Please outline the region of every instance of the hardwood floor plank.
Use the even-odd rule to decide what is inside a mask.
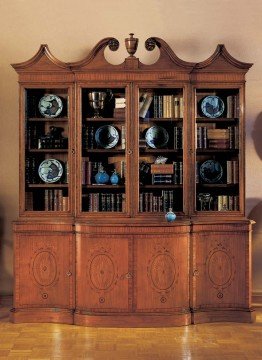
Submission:
[[[22,360],[26,359],[39,360],[75,360],[79,359],[96,360],[216,360],[262,360],[262,348],[261,344],[262,334],[262,309],[257,310],[257,322],[252,324],[238,323],[212,323],[170,328],[96,328],[76,326],[61,324],[14,324],[8,321],[8,308],[3,306],[0,310],[0,359],[9,359]]]

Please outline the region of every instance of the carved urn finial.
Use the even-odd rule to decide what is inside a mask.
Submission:
[[[130,37],[125,39],[125,44],[128,54],[129,52],[130,57],[134,56],[135,53],[137,49],[138,43],[138,38],[134,38],[133,35],[135,34],[131,33],[130,32]]]

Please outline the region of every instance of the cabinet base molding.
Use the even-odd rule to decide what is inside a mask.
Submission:
[[[255,322],[255,318],[256,316],[254,311],[252,310],[208,310],[206,311],[194,311],[192,314],[192,323],[195,324],[207,323],[216,322],[231,322],[246,323],[250,323]]]
[[[22,309],[12,308],[10,312],[10,320],[14,323],[44,323],[42,322],[54,323],[73,324],[73,311],[68,309],[48,308],[49,309],[41,308],[34,308],[28,309],[30,308]]]
[[[158,315],[154,314],[113,314],[107,315],[103,314],[99,315],[89,314],[84,314],[77,310],[74,315],[74,324],[78,325],[94,327],[168,327],[190,325],[191,323],[191,313],[175,314],[164,314],[162,313]]]

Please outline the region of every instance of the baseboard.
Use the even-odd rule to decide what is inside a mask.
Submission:
[[[258,292],[253,292],[252,297],[252,303],[254,308],[261,308],[262,306],[262,291]]]
[[[252,306],[255,308],[262,308],[262,291],[258,291],[260,292],[253,292],[252,295]],[[13,296],[11,295],[1,295],[0,298],[0,306],[12,307],[13,301]]]

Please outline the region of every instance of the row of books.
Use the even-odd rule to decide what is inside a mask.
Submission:
[[[33,191],[25,191],[25,210],[28,211],[69,211],[69,197],[64,194],[63,190],[59,189],[47,189],[40,195],[35,193],[35,195]]]
[[[45,211],[68,211],[69,209],[69,200],[68,196],[64,196],[63,194],[63,190],[59,189],[45,189]]]
[[[155,166],[155,164],[151,164],[152,183],[153,185],[162,184],[183,184],[183,162],[181,161],[176,161],[178,162],[173,162],[173,164],[164,164]],[[164,169],[167,168],[167,171]]]
[[[239,196],[233,195],[218,195],[216,200],[215,198],[215,210],[220,211],[239,211]]]
[[[207,195],[210,195],[209,200],[208,202],[204,202],[199,199],[198,204],[198,210],[201,211],[239,211],[239,196],[237,195],[217,195],[213,196],[209,194]]]
[[[229,95],[231,96],[227,96],[227,118],[235,118],[239,117],[239,96],[237,95]]]
[[[198,124],[196,131],[196,148],[201,149],[213,148],[214,149],[238,149],[239,145],[239,131],[238,126],[230,126],[225,129],[219,128],[210,128],[210,125],[215,127],[215,124],[203,125]]]
[[[228,160],[226,163],[226,169],[227,167],[226,173],[227,171],[227,177],[226,182],[227,180],[227,184],[238,184],[239,182],[239,164],[238,160]]]
[[[83,194],[82,199],[82,205],[83,211],[94,212],[124,212],[125,210],[125,194],[119,193],[91,193],[87,194]]]
[[[50,127],[50,132],[46,134],[44,126],[41,124],[29,123],[26,130],[27,149],[68,149],[68,138],[63,136],[59,133],[59,136],[55,136],[55,130],[58,129],[61,134],[64,130],[65,129],[58,127]]]
[[[139,196],[139,212],[167,212],[170,208],[174,209],[174,191],[172,190],[162,190],[161,194],[157,195],[152,192],[141,192]]]
[[[155,118],[183,118],[184,110],[184,98],[180,95],[155,95],[151,92],[145,92],[140,95],[139,110],[139,117],[144,118],[148,117],[148,112],[151,108],[153,113],[149,115]]]

